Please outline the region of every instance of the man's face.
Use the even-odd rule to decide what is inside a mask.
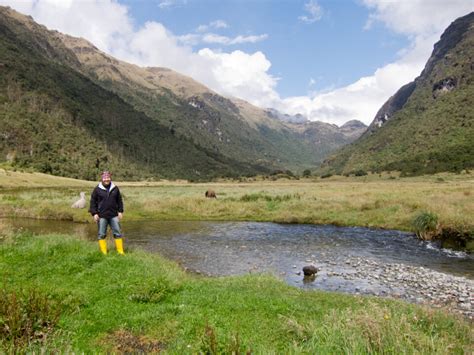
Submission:
[[[111,181],[110,177],[103,177],[102,179],[102,183],[105,187],[106,186],[110,185]]]

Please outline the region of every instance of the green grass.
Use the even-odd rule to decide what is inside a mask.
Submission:
[[[228,220],[271,221],[287,223],[328,223],[338,225],[378,227],[414,231],[413,220],[420,212],[429,211],[437,216],[441,228],[446,227],[466,231],[474,230],[474,205],[472,184],[473,174],[445,174],[412,178],[400,178],[389,175],[371,175],[358,177],[334,177],[323,179],[236,181],[225,181],[212,183],[162,182],[145,182],[137,183],[117,182],[124,196],[126,220],[154,219],[177,220]],[[0,206],[0,215],[6,217],[22,217],[72,220],[81,222],[90,221],[90,217],[85,210],[74,210],[69,207],[78,198],[80,190],[89,195],[95,183],[49,176],[0,170]],[[217,192],[217,199],[205,199],[204,192],[210,188]]]
[[[48,336],[28,338],[28,334],[18,334],[29,341],[12,342],[0,331],[0,351],[60,351],[92,352],[97,351],[127,351],[131,352],[164,350],[170,353],[225,353],[250,351],[257,353],[422,353],[430,354],[467,353],[472,349],[472,335],[469,323],[453,315],[396,301],[315,291],[307,291],[291,287],[270,275],[248,275],[237,277],[205,278],[189,276],[174,264],[158,256],[130,250],[124,258],[111,252],[107,257],[100,254],[95,244],[62,235],[36,236],[24,234],[7,236],[0,246],[0,281],[6,295],[23,295],[23,303],[28,305],[28,295],[34,290],[35,298],[48,307],[32,307],[28,314],[45,314],[42,318],[48,319],[48,309],[53,316],[59,309],[58,322],[51,321],[43,331]],[[11,297],[1,298],[0,328],[10,323],[16,313],[5,309],[26,309],[28,306],[4,307],[12,304]]]

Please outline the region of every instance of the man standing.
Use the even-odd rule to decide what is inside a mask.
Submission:
[[[98,237],[100,250],[103,254],[107,254],[107,241],[106,243],[107,226],[110,225],[115,241],[117,252],[122,255],[124,254],[122,236],[119,222],[122,218],[123,214],[123,201],[119,189],[111,180],[111,173],[107,171],[104,171],[101,176],[101,181],[92,192],[89,211],[98,225]]]

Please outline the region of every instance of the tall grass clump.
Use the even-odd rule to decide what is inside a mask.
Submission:
[[[212,355],[223,354],[251,354],[252,350],[244,345],[241,341],[239,333],[237,332],[229,337],[227,338],[219,337],[214,326],[206,324],[204,332],[200,349],[200,353]]]
[[[288,201],[294,199],[300,200],[301,198],[300,194],[297,193],[293,194],[285,194],[281,195],[273,196],[263,193],[252,193],[248,194],[244,194],[244,195],[240,197],[240,201],[245,202],[253,202],[261,200],[263,201],[270,202],[279,202]]]
[[[438,216],[431,212],[424,211],[416,215],[412,222],[412,225],[417,236],[424,240],[431,240],[434,236],[438,228]]]
[[[46,295],[34,289],[8,291],[4,288],[0,292],[0,342],[3,348],[9,349],[14,352],[19,351],[27,346],[44,344],[49,336],[53,333],[58,323],[61,312],[61,308],[59,304],[51,299]]]

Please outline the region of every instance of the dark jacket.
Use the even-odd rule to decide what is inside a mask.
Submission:
[[[100,218],[112,218],[117,216],[119,212],[123,214],[123,203],[122,199],[121,194],[117,186],[116,186],[111,182],[109,190],[100,183],[93,191],[91,196],[89,212],[93,215],[98,214]]]

